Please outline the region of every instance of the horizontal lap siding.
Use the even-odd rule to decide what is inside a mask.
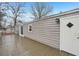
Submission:
[[[43,20],[31,23],[32,25],[32,32],[28,32],[28,25],[30,24],[24,25],[24,34],[25,36],[37,41],[38,41],[45,44],[55,48],[59,48],[60,42],[59,44],[60,38],[60,25],[56,23],[54,19],[45,19],[47,20]]]

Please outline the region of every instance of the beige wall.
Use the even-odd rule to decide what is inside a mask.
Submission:
[[[37,41],[50,46],[55,48],[59,48],[60,44],[59,40],[60,42],[60,25],[56,23],[54,19],[52,18],[50,19],[42,20],[35,22],[30,23],[28,24],[24,24],[24,34],[25,36]],[[28,25],[31,24],[32,26],[32,32],[28,32]]]

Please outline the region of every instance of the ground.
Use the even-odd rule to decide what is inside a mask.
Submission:
[[[0,56],[61,56],[64,55],[62,56],[68,55],[68,56],[72,55],[65,52],[60,52],[60,50],[50,47],[46,45],[40,43],[36,41],[26,38],[18,36],[18,35],[13,34],[9,35],[11,34],[7,35],[3,35],[1,36],[0,34]]]

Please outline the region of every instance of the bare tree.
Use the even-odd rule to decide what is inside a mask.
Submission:
[[[40,19],[51,14],[52,14],[53,8],[52,6],[47,3],[43,2],[36,2],[32,5],[31,10],[32,11],[31,14],[33,15],[33,19],[36,20]]]
[[[4,3],[0,3],[0,28],[2,28],[2,23],[4,19],[3,18],[6,14],[4,12],[4,8],[2,8],[2,4]]]
[[[19,3],[8,3],[8,6],[11,13],[9,16],[9,17],[13,19],[14,23],[14,28],[15,28],[17,21],[21,19],[22,18],[25,13],[26,15],[26,12],[24,10],[25,6],[23,6]]]

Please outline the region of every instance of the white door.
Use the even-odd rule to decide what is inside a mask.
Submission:
[[[72,16],[74,17],[62,18],[60,22],[61,22],[60,25],[60,49],[75,55],[79,55],[79,16]]]

